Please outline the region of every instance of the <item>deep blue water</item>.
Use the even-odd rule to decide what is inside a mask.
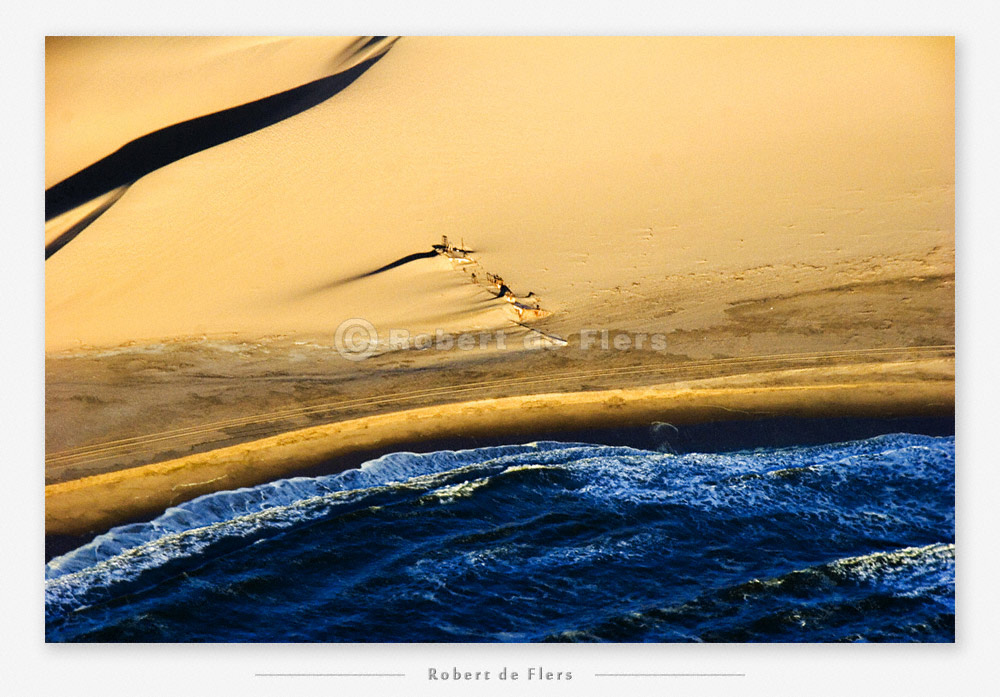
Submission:
[[[209,495],[169,510],[152,522],[118,528],[46,566],[46,633],[48,641],[737,641],[954,641],[954,438],[896,434],[840,444],[716,454],[673,455],[628,448],[552,442],[425,454],[392,454],[340,475],[286,480],[257,487]]]

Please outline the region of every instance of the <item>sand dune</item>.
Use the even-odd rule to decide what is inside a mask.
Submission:
[[[174,162],[141,178],[102,217],[46,263],[47,350],[193,337],[329,336],[344,319],[364,316],[380,328],[464,330],[505,326],[510,313],[439,259],[422,260],[374,276],[337,284],[429,247],[444,234],[475,247],[483,267],[502,275],[517,295],[535,292],[554,313],[544,326],[561,335],[591,324],[672,332],[711,326],[735,302],[835,286],[846,281],[900,279],[953,273],[953,47],[951,39],[700,39],[406,38],[336,97],[274,125]],[[136,75],[164,64],[163,53],[183,52],[191,70],[227,50],[251,51],[251,58],[280,47],[285,60],[260,61],[237,77],[231,60],[220,60],[219,76],[258,86],[300,84],[302,75],[335,62],[348,41],[255,44],[194,42],[190,51],[170,42],[137,42],[117,47],[141,56]],[[62,121],[51,116],[52,176],[83,162],[84,154],[61,154],[60,141],[87,141],[85,134],[61,135]],[[171,113],[189,115],[210,106],[206,86],[191,95],[158,93],[152,103],[180,102]],[[159,122],[137,106],[122,132],[137,137]],[[52,114],[59,115],[59,66],[72,62],[52,49]]]
[[[46,190],[46,219],[63,214],[105,193],[129,184],[157,169],[195,153],[266,127],[325,101],[350,85],[383,55],[379,53],[333,75],[251,102],[168,126],[131,141],[114,152]]]
[[[329,98],[349,85],[375,62],[395,41],[395,37],[358,37],[341,48],[332,74],[280,92],[205,115],[199,113],[214,102],[188,98],[183,102],[195,117],[165,126],[126,143],[112,153],[47,187],[45,199],[46,219],[46,259],[63,247],[105,212],[135,180],[163,166],[204,149],[266,127]],[[78,65],[67,60],[67,55],[77,59],[82,40],[66,41],[51,38],[53,62],[47,100],[51,107],[46,114],[64,114],[68,107],[73,115],[67,122],[52,120],[46,134],[52,133],[52,148],[47,151],[46,174],[61,173],[67,162],[73,163],[76,155],[94,154],[125,136],[138,125],[128,119],[138,117],[141,124],[147,126],[163,122],[180,113],[168,110],[151,115],[147,106],[131,104],[110,115],[99,112],[109,104],[85,100],[95,95],[85,90],[93,81],[65,84],[65,74],[72,74]],[[96,55],[105,57],[106,49],[119,47],[113,38],[98,44]],[[90,125],[100,137],[88,138],[79,134],[81,123]],[[142,69],[133,67],[127,85],[140,78]],[[89,107],[96,111],[79,118],[77,112]],[[102,95],[105,91],[99,82],[93,92]],[[59,140],[59,135],[76,137],[68,141]],[[89,149],[78,151],[81,143],[90,145]],[[91,68],[104,67],[98,59]],[[121,106],[113,99],[109,99],[111,106]],[[247,83],[245,76],[238,83]],[[158,85],[165,92],[168,86]]]
[[[132,140],[173,124],[270,96],[338,72],[351,65],[366,42],[366,37],[46,37],[46,73],[45,148],[47,189],[106,156]]]

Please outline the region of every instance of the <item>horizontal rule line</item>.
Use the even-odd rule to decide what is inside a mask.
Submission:
[[[255,677],[405,677],[405,673],[256,673]]]
[[[745,677],[746,673],[602,673],[594,675],[596,677]]]

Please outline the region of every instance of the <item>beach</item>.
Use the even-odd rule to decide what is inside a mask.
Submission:
[[[522,442],[563,432],[624,428],[661,422],[677,425],[721,421],[795,417],[800,418],[949,416],[954,414],[954,358],[919,358],[915,360],[744,374],[636,388],[541,394],[449,403],[408,410],[382,409],[387,413],[339,421],[170,460],[52,484],[46,487],[46,533],[73,536],[93,534],[119,524],[143,519],[176,504],[215,491],[255,485],[284,477],[336,472],[391,451],[439,449],[442,443],[463,441],[469,446],[490,438]],[[126,443],[128,449],[137,449],[142,443]],[[168,432],[158,438],[170,440]]]

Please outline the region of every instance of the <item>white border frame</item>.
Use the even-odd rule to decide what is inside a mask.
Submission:
[[[972,686],[987,682],[995,653],[998,505],[994,413],[990,399],[997,384],[993,301],[1000,297],[997,286],[996,168],[1000,162],[997,66],[1000,54],[996,5],[984,0],[946,3],[912,0],[815,2],[706,0],[680,8],[674,3],[543,3],[515,0],[475,9],[462,2],[366,2],[340,7],[333,3],[250,0],[227,4],[193,0],[157,3],[135,16],[137,3],[113,0],[89,3],[45,2],[4,10],[0,149],[5,230],[0,231],[0,304],[4,330],[0,353],[3,377],[1,466],[4,476],[0,589],[3,622],[2,683],[9,694],[150,695],[392,694],[468,694],[471,685],[427,682],[426,667],[456,665],[473,670],[536,665],[575,672],[573,682],[556,684],[488,682],[475,684],[475,694],[541,693],[604,694],[618,690],[657,695],[978,694]],[[44,644],[42,584],[43,496],[44,265],[41,244],[43,172],[44,35],[49,34],[365,34],[377,31],[408,34],[956,34],[957,89],[958,441],[958,629],[956,645],[588,645],[48,645]],[[643,678],[607,684],[586,676],[596,672],[746,672],[746,678]],[[408,678],[296,678],[292,684],[254,677],[254,672],[407,672]]]

